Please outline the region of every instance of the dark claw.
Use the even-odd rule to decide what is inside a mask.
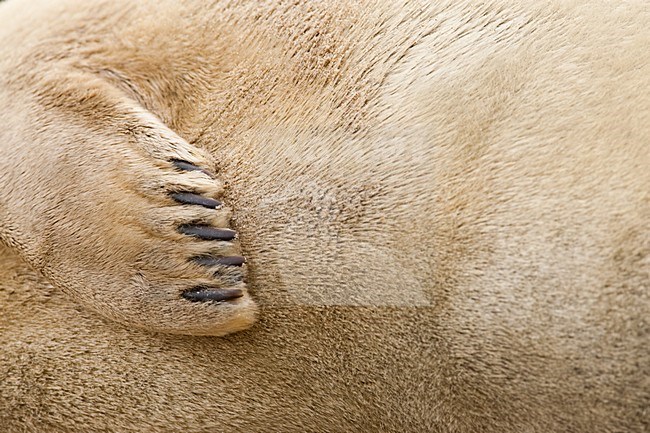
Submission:
[[[171,193],[170,196],[179,203],[203,206],[209,208],[215,209],[223,204],[220,201],[204,197],[197,194],[185,192],[178,193]]]
[[[200,171],[213,178],[216,177],[211,172],[193,164],[189,162],[182,160],[175,159],[171,161],[174,166],[178,169],[185,171]]]
[[[183,225],[178,228],[179,232],[183,234],[196,237],[205,240],[211,240],[232,241],[236,236],[236,232],[229,229],[218,229],[203,225]]]
[[[199,256],[192,259],[195,263],[204,266],[212,266],[216,265],[231,266],[242,266],[246,261],[244,257],[240,256],[229,256],[221,257],[217,258],[209,256]]]
[[[182,297],[190,301],[196,302],[207,301],[213,301],[218,302],[234,300],[243,296],[242,290],[238,289],[222,289],[199,286],[188,290],[183,293]]]

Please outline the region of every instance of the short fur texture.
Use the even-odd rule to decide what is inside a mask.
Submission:
[[[650,9],[645,2],[376,1],[270,2],[10,1],[0,3],[0,121],[0,144],[7,157],[0,162],[2,233],[8,246],[0,255],[0,426],[6,432],[303,432],[395,431],[400,432],[643,432],[649,430],[650,204]],[[115,206],[117,218],[151,221],[139,198],[119,193],[124,185],[147,185],[157,178],[146,151],[136,165],[103,167],[97,161],[113,161],[121,142],[110,132],[124,130],[126,119],[112,116],[122,103],[145,114],[128,129],[148,127],[152,134],[173,134],[189,157],[215,163],[248,266],[247,289],[260,308],[259,321],[249,330],[219,338],[157,334],[113,322],[113,296],[104,285],[66,290],[72,276],[46,279],[22,261],[47,268],[49,255],[30,247],[36,238],[55,239],[47,251],[68,260],[55,246],[74,251],[69,236],[44,230],[42,225],[93,224],[116,235],[114,242],[91,245],[80,235],[73,263],[90,270],[98,263],[112,270],[127,262],[119,247],[133,239],[112,225],[69,198],[100,197]],[[223,313],[215,326],[222,331],[233,316]],[[86,308],[62,293],[59,287],[78,297]],[[92,104],[99,95],[113,104]],[[145,318],[158,313],[153,303]],[[176,317],[172,307],[163,316]]]

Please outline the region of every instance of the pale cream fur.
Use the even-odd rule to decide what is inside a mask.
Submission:
[[[401,2],[212,2],[8,1],[0,4],[0,142],[5,156],[0,163],[2,234],[9,246],[0,256],[0,426],[9,432],[413,431],[418,432],[647,432],[650,401],[649,305],[650,261],[650,9],[645,2],[519,2],[495,1]],[[144,310],[120,280],[143,244],[151,247],[144,262],[164,268],[159,281],[164,292],[170,271],[179,285],[203,278],[193,266],[171,271],[185,254],[203,249],[157,223],[181,220],[174,207],[161,219],[162,200],[151,202],[146,194],[177,175],[161,162],[175,151],[218,170],[219,183],[195,176],[185,181],[226,202],[232,211],[213,218],[215,224],[235,227],[248,265],[246,304],[227,310],[215,305],[151,302]],[[218,335],[252,324],[256,300],[260,321],[247,331],[220,338],[166,335],[145,330]],[[139,239],[122,231],[133,225],[153,228]],[[109,202],[107,213],[88,211],[87,198],[98,209]],[[155,235],[167,239],[160,251]]]

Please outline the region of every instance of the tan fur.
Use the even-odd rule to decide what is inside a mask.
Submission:
[[[649,389],[650,175],[650,10],[644,2],[353,2],[103,2],[9,2],[0,4],[0,108],[2,234],[11,249],[2,251],[0,289],[0,425],[6,432],[177,431],[645,432],[648,428]],[[179,151],[217,167],[223,187],[205,183],[206,193],[224,196],[248,263],[247,326],[253,320],[253,298],[260,307],[259,322],[249,330],[220,338],[164,335],[136,329],[131,325],[185,333],[225,333],[240,310],[179,313],[174,307],[139,309],[127,289],[114,283],[117,295],[100,283],[108,275],[119,275],[153,234],[137,238],[125,228],[159,222],[158,207],[132,191],[155,186],[164,164],[148,169],[159,153]],[[147,259],[167,270],[184,241],[170,236],[165,256],[153,247]],[[77,226],[100,228],[99,242],[72,235]],[[83,196],[95,203],[112,203],[105,215],[78,204]],[[178,280],[200,278],[188,266],[178,271]],[[49,276],[48,281],[22,262],[22,258]],[[77,269],[92,273],[76,284]],[[60,269],[70,262],[78,268],[65,274]],[[41,238],[50,242],[46,255],[39,243]],[[125,313],[114,306],[126,298]],[[189,320],[176,328],[175,316]],[[84,307],[60,292],[72,294]]]

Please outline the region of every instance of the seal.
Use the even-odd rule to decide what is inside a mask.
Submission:
[[[0,432],[121,432],[421,432],[446,433],[647,432],[650,401],[650,230],[650,93],[650,11],[646,2],[462,0],[419,1],[171,0],[8,0],[0,3],[0,219],[5,246],[0,247]]]

